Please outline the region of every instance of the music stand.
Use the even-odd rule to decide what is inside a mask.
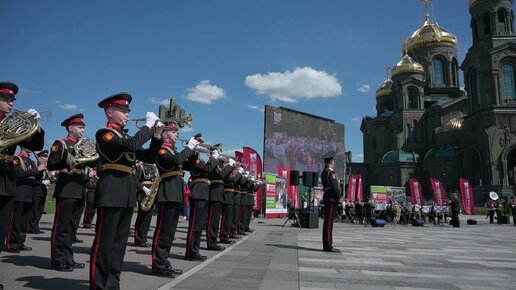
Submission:
[[[288,217],[284,224],[281,226],[284,227],[287,222],[290,221],[291,221],[291,225],[295,227],[300,227],[299,218],[299,209],[295,209],[291,204],[289,201],[287,204]]]

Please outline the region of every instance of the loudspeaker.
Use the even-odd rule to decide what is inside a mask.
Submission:
[[[319,183],[318,181],[319,177],[319,173],[317,172],[312,172],[312,176],[313,186],[315,187],[319,185],[318,183]]]
[[[308,187],[312,187],[313,186],[312,173],[313,172],[309,172],[305,171],[303,173],[303,185]]]
[[[299,221],[301,228],[318,228],[319,222],[318,218],[318,214],[314,212],[301,212],[299,215],[300,221]]]
[[[468,225],[476,225],[477,223],[477,221],[472,219],[468,219],[467,222]]]
[[[374,227],[384,227],[385,225],[385,220],[381,219],[371,219],[370,222],[373,228]]]
[[[415,226],[423,226],[424,224],[424,220],[422,219],[416,219],[412,220],[412,225]]]
[[[290,184],[291,186],[295,186],[299,185],[299,171],[295,170],[291,170],[293,171],[290,171]]]

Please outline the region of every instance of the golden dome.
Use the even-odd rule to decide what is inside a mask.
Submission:
[[[404,56],[397,65],[393,68],[392,73],[393,76],[403,73],[424,73],[424,69],[422,65],[414,60],[406,54]]]
[[[456,36],[445,29],[441,27],[436,24],[433,24],[428,21],[426,21],[424,25],[419,29],[412,34],[412,36],[405,40],[403,47],[403,51],[409,51],[422,46],[430,44],[443,43],[451,44],[457,46],[458,40]]]
[[[392,80],[390,79],[388,79],[384,81],[384,82],[376,92],[376,98],[379,98],[385,96],[392,96]]]
[[[453,131],[457,131],[462,129],[464,121],[464,117],[457,117],[451,119],[441,127],[438,130],[439,133],[441,133]]]

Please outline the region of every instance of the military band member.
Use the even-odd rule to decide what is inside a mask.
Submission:
[[[149,247],[152,245],[147,241],[147,237],[154,210],[154,203],[149,210],[142,210],[142,201],[149,192],[154,180],[158,175],[157,167],[153,164],[139,162],[136,167],[137,189],[138,212],[134,227],[134,246],[139,247]]]
[[[245,228],[244,224],[247,216],[248,214],[248,209],[247,188],[250,181],[250,178],[244,176],[240,181],[239,187],[240,191],[239,213],[238,218],[237,227],[237,231],[238,235],[247,235],[245,232]]]
[[[259,188],[260,188],[260,184],[257,182],[253,182],[251,187],[248,190],[248,215],[246,221],[245,228],[245,232],[253,232],[255,231],[250,228],[250,224],[252,217],[254,207],[255,195]]]
[[[230,240],[233,221],[234,201],[234,192],[235,184],[240,180],[242,176],[237,170],[233,170],[233,172],[229,176],[224,179],[224,196],[222,212],[222,217],[220,231],[220,243],[227,244],[231,244],[235,241]],[[225,167],[231,167],[228,163]]]
[[[325,167],[321,174],[321,179],[324,191],[323,199],[324,205],[324,219],[322,235],[323,235],[323,250],[326,252],[341,252],[332,246],[333,242],[333,238],[332,234],[333,228],[333,223],[337,206],[340,196],[339,181],[333,168],[335,161],[335,151],[330,151],[323,156]]]
[[[223,251],[225,249],[217,243],[218,233],[220,224],[222,205],[224,198],[224,179],[227,178],[232,171],[235,161],[230,158],[228,166],[224,166],[225,163],[217,161],[220,165],[215,166],[213,172],[209,175],[210,183],[209,188],[210,192],[209,196],[208,213],[206,228],[207,250]],[[213,155],[208,163],[215,161]],[[213,146],[218,147],[221,145],[219,144]]]
[[[186,147],[179,153],[176,149],[176,143],[179,137],[176,125],[170,122],[164,129],[162,134],[163,144],[158,154],[156,161],[156,165],[159,172],[161,181],[156,196],[156,205],[158,208],[158,214],[153,238],[152,251],[152,270],[154,275],[173,278],[177,275],[182,274],[182,270],[174,268],[170,263],[167,258],[170,251],[175,234],[184,199],[183,163],[194,154],[193,150],[199,142],[193,138],[190,139]]]
[[[123,130],[129,119],[130,105],[132,98],[128,93],[119,93],[106,98],[97,105],[104,110],[108,122],[106,128],[99,129],[96,133],[97,149],[100,157],[99,161],[102,171],[99,170],[95,199],[95,205],[97,209],[97,217],[95,238],[90,252],[90,289],[120,289],[120,276],[128,238],[130,231],[130,226],[133,209],[136,205],[136,189],[135,164],[137,159],[149,163],[154,163],[157,154],[161,146],[161,134],[162,126],[154,113],[147,112],[145,124],[132,138]],[[141,146],[151,139],[150,148],[146,150]]]
[[[57,170],[59,172],[54,193],[56,200],[56,210],[51,237],[51,264],[53,268],[59,271],[71,271],[76,268],[84,268],[84,263],[74,262],[73,255],[72,245],[76,237],[76,232],[77,228],[75,225],[77,212],[81,209],[84,198],[84,187],[89,178],[84,173],[82,168],[72,168],[70,161],[70,151],[83,135],[85,130],[84,114],[76,114],[63,121],[60,125],[66,128],[68,135],[66,138],[55,141],[51,148],[47,166],[49,170]]]
[[[233,216],[231,234],[230,238],[233,239],[238,239],[239,229],[240,212],[241,202],[241,184],[247,182],[247,177],[241,176],[241,178],[235,183],[234,184],[234,191],[233,200],[234,198]],[[239,171],[241,175],[244,171],[241,167]]]
[[[53,175],[49,170],[44,170],[42,173],[43,175],[41,179],[36,181],[35,193],[31,216],[30,227],[28,233],[37,234],[44,233],[40,230],[39,223],[41,218],[44,211],[48,188],[51,183],[56,181]],[[37,165],[43,164],[46,168],[48,157],[48,150],[43,150],[36,154],[38,161]]]
[[[94,197],[95,197],[96,186],[98,177],[97,176],[97,168],[95,167],[89,168],[87,174],[89,179],[86,185],[86,197],[85,199],[86,203],[84,211],[83,222],[83,228],[92,228],[92,222],[95,215]]]
[[[190,220],[187,237],[185,260],[204,261],[207,257],[199,254],[201,234],[205,224],[206,218],[207,203],[209,199],[209,180],[208,178],[218,164],[218,150],[213,150],[211,155],[214,159],[212,162],[206,163],[199,157],[199,154],[194,154],[185,165],[185,168],[190,171],[192,182],[190,197]],[[202,135],[200,134],[195,135],[195,140],[202,142]]]
[[[17,194],[15,198],[15,205],[11,216],[8,237],[7,236],[6,246],[9,252],[29,251],[33,249],[25,245],[26,236],[28,227],[29,226],[36,186],[36,179],[41,180],[42,173],[45,169],[44,165],[37,166],[35,162],[30,157],[30,151],[22,147],[20,153],[14,158],[17,182]]]

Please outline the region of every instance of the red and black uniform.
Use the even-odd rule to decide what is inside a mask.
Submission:
[[[237,238],[237,235],[240,234],[239,229],[239,221],[241,217],[241,184],[248,182],[248,178],[242,176],[235,184],[234,182],[234,194],[233,196],[234,200],[233,217],[231,234],[230,238]]]
[[[333,221],[335,216],[335,212],[340,198],[339,181],[336,174],[334,170],[327,165],[326,165],[321,174],[321,180],[323,185],[324,193],[323,197],[324,207],[324,214],[323,233],[322,231],[323,239],[323,251],[338,251],[332,246],[333,242],[333,238],[332,234],[333,228]]]
[[[34,199],[31,216],[29,233],[37,234],[42,233],[39,227],[39,223],[41,218],[44,211],[48,189],[48,185],[53,182],[55,182],[55,177],[47,170],[42,171],[42,176],[41,180],[37,180],[36,183]],[[48,150],[44,150],[43,154],[48,154]],[[36,154],[39,156],[42,152]]]
[[[232,243],[230,240],[233,220],[234,202],[234,192],[235,184],[239,181],[242,176],[239,172],[234,172],[227,176],[224,180],[224,196],[222,212],[222,217],[220,231],[220,243]]]
[[[143,210],[141,206],[142,201],[146,195],[144,188],[150,189],[154,181],[158,174],[157,168],[153,164],[141,163],[136,167],[137,189],[138,213],[135,223],[134,238],[134,245],[138,247],[150,247],[151,244],[147,241],[147,237],[151,222],[154,211],[154,203],[149,210]]]
[[[238,230],[237,230],[239,235],[246,235],[245,230],[245,225],[248,214],[249,207],[248,206],[248,188],[251,181],[249,178],[244,177],[241,179],[240,186],[240,207],[238,221]]]
[[[214,171],[215,167],[219,164],[219,160],[210,160],[211,162],[206,163],[198,157],[198,154],[194,154],[185,165],[185,168],[190,171],[192,181],[190,197],[190,220],[187,237],[185,259],[190,260],[205,260],[207,256],[201,256],[199,253],[202,231],[206,221],[206,215],[207,203],[209,199],[209,175]]]
[[[94,218],[96,209],[95,210],[94,202],[96,187],[98,177],[96,175],[94,176],[89,178],[88,182],[86,184],[86,199],[85,197],[86,202],[83,219],[83,228],[91,228],[93,219]]]
[[[17,194],[15,198],[15,202],[14,209],[11,215],[9,227],[9,232],[7,238],[6,245],[8,252],[18,252],[21,250],[31,250],[31,248],[24,245],[26,238],[27,231],[29,226],[32,208],[35,195],[36,179],[40,180],[42,176],[42,172],[38,171],[36,164],[24,150],[19,155],[15,157],[17,185]]]
[[[218,164],[214,169],[209,178],[210,180],[210,184],[209,188],[210,192],[208,210],[208,216],[206,226],[206,230],[207,248],[210,250],[223,250],[224,248],[217,244],[217,240],[220,223],[222,207],[225,196],[225,187],[224,180],[232,173],[233,167],[231,166],[223,166],[223,164]],[[212,157],[208,163],[212,162],[213,158]]]
[[[95,204],[97,212],[96,232],[90,255],[90,289],[120,289],[120,276],[128,238],[130,231],[130,226],[133,209],[136,205],[136,199],[137,183],[135,174],[135,164],[137,159],[147,163],[154,163],[162,141],[152,137],[153,133],[149,127],[144,126],[132,137],[125,132],[122,127],[108,123],[107,127],[96,131],[97,149],[100,157],[99,172],[95,197]],[[146,142],[152,138],[149,149],[141,149]]]
[[[163,144],[156,159],[156,163],[161,179],[156,197],[156,205],[158,208],[158,215],[152,243],[152,267],[153,271],[156,275],[172,277],[176,274],[182,274],[181,270],[173,268],[167,258],[170,251],[175,234],[184,199],[183,163],[193,155],[193,151],[186,146],[181,152],[176,151],[174,144],[168,142]]]
[[[55,170],[59,172],[54,193],[56,200],[56,211],[51,236],[51,264],[55,269],[63,271],[69,271],[73,268],[81,268],[85,265],[78,263],[74,263],[73,256],[72,244],[76,236],[77,227],[75,225],[77,213],[83,208],[85,189],[85,185],[89,178],[80,168],[71,168],[69,162],[69,150],[79,141],[69,135],[67,138],[55,141],[50,151],[47,166],[48,170]]]
[[[245,225],[245,231],[248,232],[252,232],[254,231],[250,228],[250,224],[252,217],[254,206],[254,200],[256,191],[260,188],[260,184],[254,183],[252,183],[248,189],[248,196],[247,194],[248,202],[247,200],[248,208],[248,214]]]

